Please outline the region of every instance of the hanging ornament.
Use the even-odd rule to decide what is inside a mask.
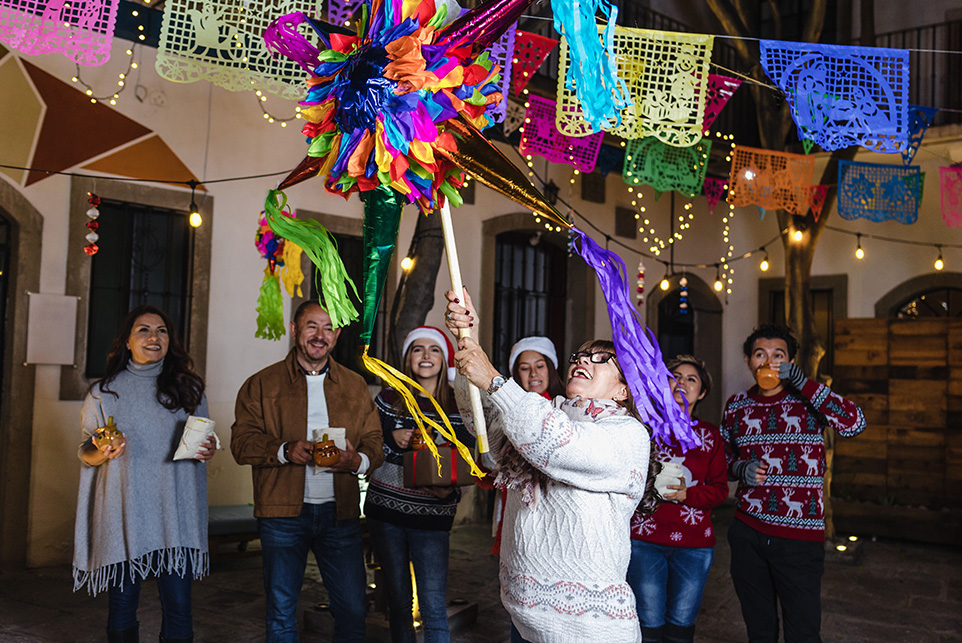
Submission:
[[[86,223],[86,227],[89,231],[85,237],[88,243],[84,248],[84,252],[89,256],[93,256],[99,251],[99,247],[96,242],[100,239],[97,231],[99,227],[99,223],[97,220],[100,215],[98,207],[101,202],[100,198],[94,193],[88,192],[88,203],[91,207],[86,211],[86,215],[90,220]]]
[[[636,289],[636,305],[640,307],[643,305],[645,297],[644,296],[644,286],[645,270],[643,262],[639,261],[637,278]]]
[[[706,135],[710,127],[736,90],[739,88],[742,81],[740,79],[714,74],[709,74],[707,97],[705,107],[705,112],[702,127]]]
[[[806,155],[811,153],[811,151],[815,145],[815,143],[813,140],[806,138],[802,138],[801,141],[803,149]]]
[[[692,197],[698,195],[703,184],[712,142],[706,138],[689,147],[677,147],[669,145],[653,137],[628,141],[623,172],[623,180],[629,185],[636,185],[642,183],[652,186],[656,191],[663,192],[674,190],[686,196]]]
[[[809,206],[813,213],[816,222],[818,221],[823,209],[829,185],[816,185],[811,187]]]
[[[914,159],[916,153],[921,144],[928,127],[938,110],[937,108],[913,105],[909,105],[909,137],[907,147],[901,152],[904,165],[910,165]]]
[[[0,4],[0,42],[27,55],[51,54],[61,52],[68,58],[81,65],[92,66],[103,65],[109,59],[119,5],[119,0],[74,0],[70,2],[59,0],[40,1],[36,0],[3,0]]]
[[[702,191],[707,200],[709,214],[713,214],[716,205],[726,193],[728,188],[728,181],[725,179],[706,177],[703,182]]]
[[[848,220],[853,220],[860,217],[875,221],[894,220],[904,224],[914,223],[918,216],[920,189],[921,185],[920,170],[918,166],[899,166],[840,160],[838,170],[838,211],[841,217]]]
[[[558,40],[517,29],[515,38],[513,65],[511,69],[512,84],[515,95],[520,97],[526,85],[535,74],[549,53],[558,44]]]
[[[686,277],[682,276],[679,282],[680,287],[679,296],[679,310],[680,314],[687,314],[689,311],[688,294],[688,290],[687,286],[688,282]]]
[[[256,306],[257,318],[257,329],[254,336],[277,341],[285,334],[284,323],[283,302],[280,285],[282,280],[290,296],[301,295],[300,285],[304,277],[300,267],[301,249],[296,245],[275,234],[268,223],[265,214],[261,211],[259,225],[255,237],[255,246],[261,255],[267,262]],[[293,212],[284,212],[286,216],[295,217]]]
[[[940,167],[941,195],[941,207],[943,219],[947,226],[953,228],[962,226],[962,166]]]
[[[737,206],[755,205],[770,210],[784,209],[794,214],[804,215],[809,206],[810,187],[813,183],[815,158],[808,156],[740,146],[736,146],[732,155],[729,182],[728,203]]]
[[[529,95],[528,104],[520,147],[522,155],[539,155],[554,163],[566,163],[583,172],[591,173],[594,169],[604,136],[603,131],[583,137],[572,137],[561,134],[557,129],[555,120],[556,102],[534,95]]]

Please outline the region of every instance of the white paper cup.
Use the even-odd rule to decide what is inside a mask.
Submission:
[[[684,467],[678,463],[668,462],[663,462],[661,472],[656,476],[655,483],[655,488],[662,497],[677,490],[668,488],[668,485],[676,485],[683,484],[684,474]]]

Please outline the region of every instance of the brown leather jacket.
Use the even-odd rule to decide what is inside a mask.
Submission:
[[[254,515],[258,517],[295,517],[301,513],[307,467],[280,463],[276,454],[284,442],[307,439],[307,386],[306,377],[295,362],[295,352],[293,348],[284,361],[273,364],[250,377],[238,392],[231,438],[231,451],[238,464],[252,464],[254,495]],[[346,427],[346,437],[359,453],[365,453],[370,461],[369,474],[383,462],[382,433],[379,417],[366,384],[360,376],[331,360],[324,387],[330,427]],[[334,487],[338,519],[358,518],[360,514],[360,495],[356,476],[348,473],[334,473]]]

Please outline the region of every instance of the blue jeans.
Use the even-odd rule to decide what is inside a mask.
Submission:
[[[714,548],[692,548],[663,546],[632,539],[631,556],[626,579],[635,594],[638,614],[642,627],[657,628],[669,623],[683,627],[693,626],[700,609],[708,573],[714,558]]]
[[[300,516],[289,518],[258,518],[263,557],[265,590],[267,601],[267,643],[297,642],[296,612],[307,562],[308,551],[313,551],[327,592],[334,621],[333,642],[363,643],[365,636],[366,598],[365,594],[366,578],[363,555],[360,519],[337,520],[335,502],[316,505],[304,503]]]
[[[157,582],[162,610],[162,619],[160,635],[164,638],[177,639],[185,639],[193,636],[192,617],[192,569],[188,558],[184,576],[162,571],[157,577]],[[111,586],[108,591],[108,631],[121,631],[137,626],[138,622],[137,617],[142,580],[138,575],[132,581],[126,564],[122,572],[121,586]]]
[[[449,546],[449,531],[411,529],[368,518],[367,522],[375,552],[386,582],[392,643],[414,643],[416,639],[413,621],[413,594],[410,568],[413,563],[420,612],[424,635],[424,643],[448,643],[450,639],[447,612],[446,586],[447,581]]]

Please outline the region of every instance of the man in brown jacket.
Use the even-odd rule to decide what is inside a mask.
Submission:
[[[329,358],[341,330],[333,328],[329,314],[314,300],[300,305],[290,325],[294,346],[287,358],[251,376],[238,391],[230,448],[238,464],[252,464],[255,508],[262,545],[267,609],[267,642],[297,641],[296,612],[309,550],[313,551],[328,594],[335,623],[333,641],[364,642],[366,576],[363,559],[358,476],[370,473],[383,462],[382,435],[379,417],[363,378]],[[313,429],[345,428],[347,449],[340,449],[340,460],[324,473],[313,465]]]

